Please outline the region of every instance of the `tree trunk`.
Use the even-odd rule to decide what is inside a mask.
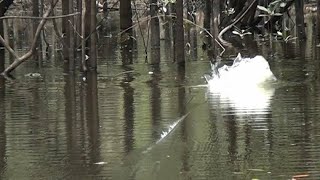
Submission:
[[[0,72],[3,72],[5,68],[5,50],[4,49],[0,49]],[[3,88],[0,84],[0,89]],[[0,82],[2,78],[3,77],[0,77]]]
[[[178,18],[174,17],[172,19],[172,30],[173,46],[173,51],[174,63],[177,59],[176,58],[176,46],[177,38],[176,36],[177,32],[176,28],[177,24],[177,19]],[[171,6],[171,12],[173,16],[176,16],[176,3],[172,3]]]
[[[212,10],[211,0],[206,0],[205,3],[206,5],[204,15],[204,25],[203,23],[204,28],[208,30],[208,31],[210,30],[211,14],[213,13]]]
[[[42,47],[41,43],[41,39],[42,38],[38,38],[36,43],[37,43],[38,48],[36,49],[34,54],[33,57],[35,61],[38,67],[40,65],[42,60],[40,55],[39,54],[39,49],[41,52]],[[39,0],[33,0],[33,11],[32,15],[35,17],[40,17],[40,8],[39,10],[40,5]],[[33,35],[35,35],[36,29],[37,31],[38,21],[34,20],[33,23]],[[41,35],[39,36],[41,37]],[[32,37],[34,38],[36,37]]]
[[[97,37],[96,24],[97,22],[96,17],[97,13],[96,9],[96,2],[93,0],[91,0],[91,9],[90,14],[91,12],[90,19],[90,30],[91,34],[90,39],[90,54],[89,61],[90,59],[89,65],[90,63],[90,69],[95,71],[97,68]]]
[[[184,45],[185,45],[184,40],[184,36],[183,17],[183,0],[177,0],[176,3],[176,14],[177,18],[176,25],[176,34],[175,32],[176,40],[175,45],[176,45],[175,49],[176,53],[175,55],[176,57],[176,61],[179,66],[184,66],[185,64],[185,50]]]
[[[132,15],[131,0],[120,0],[120,29],[126,32],[121,35],[121,47],[122,61],[123,65],[130,64],[132,64],[132,52],[129,51],[132,50],[133,43],[132,34]],[[126,57],[128,58],[123,58]]]
[[[151,64],[159,64],[160,62],[160,33],[159,20],[157,16],[158,8],[157,4],[157,0],[150,0],[150,15],[152,19],[150,20],[151,32]]]
[[[86,47],[87,47],[86,44],[86,26],[87,26],[86,24],[87,20],[86,22],[87,7],[86,0],[82,0],[81,22],[81,54],[82,67],[81,70],[85,72],[87,71]]]
[[[76,30],[80,35],[81,33],[81,16],[76,16],[75,18],[75,22]],[[82,0],[78,0],[75,2],[77,2],[76,6],[77,12],[81,12],[82,14]],[[79,35],[75,35],[75,47],[78,47],[81,43],[81,37]]]
[[[75,26],[74,22],[74,16],[71,16],[67,19],[69,19],[69,26],[70,32],[68,33],[69,35],[69,53],[69,71],[74,71],[75,67],[75,35],[74,30],[72,26]],[[74,13],[74,2],[75,1],[71,0],[69,2],[69,8],[68,12],[71,14],[72,13]]]
[[[13,0],[4,0],[0,2],[0,17],[3,17],[5,13],[9,7],[13,2]],[[0,57],[0,72],[3,72],[5,67],[5,61],[4,54],[4,50],[0,50],[1,56],[2,54],[4,55]],[[4,36],[4,25],[3,21],[5,20],[1,20],[0,23],[0,34],[3,38]],[[0,42],[0,47],[4,47],[5,46],[1,43]]]
[[[63,47],[62,51],[63,51],[64,62],[64,66],[65,70],[67,70],[69,66],[69,62],[70,58],[69,56],[70,40],[69,42],[70,34],[70,29],[69,18],[63,18],[62,21],[62,33],[63,43]],[[62,15],[66,15],[69,14],[69,0],[62,0]]]
[[[212,38],[212,48],[213,54],[210,55],[214,57],[215,57],[219,54],[218,51],[218,46],[215,40],[218,36],[219,32],[220,10],[220,0],[212,0],[212,12],[211,17],[212,15],[211,22],[211,34],[212,34],[214,38]]]
[[[301,40],[306,38],[305,29],[304,18],[304,14],[303,10],[304,6],[304,2],[301,0],[296,0],[295,3],[296,20],[296,27],[298,38],[301,39]]]
[[[127,32],[130,32],[131,35],[132,29],[131,30],[132,25],[132,13],[131,4],[131,0],[120,0],[120,29],[123,30],[127,30]]]
[[[317,34],[319,41],[320,39],[320,0],[317,0]]]

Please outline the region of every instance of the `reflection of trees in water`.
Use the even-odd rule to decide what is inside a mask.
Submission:
[[[95,163],[101,161],[100,152],[101,147],[100,138],[100,131],[98,110],[99,112],[98,104],[97,73],[87,73],[87,79],[88,83],[80,86],[77,83],[75,74],[70,74],[65,76],[65,115],[66,131],[67,135],[66,139],[67,151],[67,158],[64,162],[71,162],[71,166],[66,167],[72,177],[78,177],[82,174],[99,174],[100,169],[92,165]]]
[[[0,172],[2,172],[3,172],[6,166],[6,159],[5,161],[6,153],[6,146],[7,148],[6,139],[6,132],[5,134],[6,126],[6,121],[5,102],[5,79],[2,77],[0,77]],[[0,72],[5,67],[1,67],[1,61],[4,61],[4,50],[0,50]],[[4,174],[2,173],[1,173],[0,178],[1,179],[2,179],[1,176]]]
[[[151,107],[152,129],[152,137],[154,141],[155,141],[159,140],[160,136],[161,128],[160,124],[161,124],[162,115],[161,114],[162,110],[161,105],[161,94],[162,94],[161,90],[159,86],[159,83],[161,79],[160,73],[161,75],[161,70],[159,65],[153,65],[152,68],[153,76],[152,74],[152,78],[149,82],[148,80],[148,84],[151,90],[151,95],[150,100],[149,102]]]
[[[124,150],[127,154],[133,150],[134,142],[134,130],[135,132],[134,125],[135,110],[134,105],[134,89],[130,84],[134,79],[132,73],[126,73],[124,79],[123,77],[123,82],[121,82],[121,86],[123,89],[123,108],[124,112],[123,116],[124,120],[124,130],[123,128],[124,136]],[[129,71],[133,70],[131,67],[127,66],[123,66],[124,71]],[[122,57],[124,58],[128,58],[128,54]],[[130,60],[131,59],[127,60],[130,61]],[[132,55],[131,58],[132,60]]]
[[[90,147],[90,155],[92,159],[92,163],[97,162],[100,158],[100,152],[99,154],[100,148],[100,143],[99,112],[98,96],[97,81],[97,74],[95,73],[88,73],[87,76],[88,83],[86,87],[86,95],[85,93],[86,101],[86,118],[88,129],[88,134],[90,142],[89,141]]]

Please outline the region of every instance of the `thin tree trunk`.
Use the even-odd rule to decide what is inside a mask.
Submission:
[[[41,51],[42,48],[41,43],[41,38],[39,38],[37,40],[37,45],[39,48],[35,50],[35,52],[33,56],[33,58],[35,61],[38,67],[41,63],[41,59],[39,55],[39,50]],[[32,15],[35,17],[40,17],[40,8],[39,10],[40,5],[39,0],[33,0],[33,11]],[[37,29],[38,23],[38,22],[39,21],[33,20],[33,34],[34,36]],[[31,37],[34,38],[36,37]],[[39,36],[41,37],[41,35]]]
[[[317,34],[319,41],[320,39],[320,0],[317,0]]]
[[[90,3],[91,9],[90,14],[91,12],[90,19],[90,30],[91,34],[90,39],[90,55],[89,59],[90,69],[94,71],[96,71],[97,67],[97,37],[96,24],[97,22],[96,17],[97,13],[96,8],[96,2],[93,0],[91,0],[91,5]]]
[[[296,20],[296,24],[297,34],[299,39],[305,39],[306,37],[305,31],[304,16],[303,7],[304,9],[304,4],[303,0],[296,0],[295,3]]]
[[[175,47],[176,53],[176,60],[178,65],[180,66],[184,66],[185,64],[185,50],[184,45],[185,45],[184,40],[184,36],[183,17],[183,0],[177,0],[176,3],[176,14],[177,18],[176,25],[176,34],[175,32],[176,39],[176,43],[175,41],[176,49]]]
[[[157,4],[157,0],[150,0],[150,14],[151,18],[152,18],[150,23],[151,29],[151,64],[159,64],[160,62],[160,33],[159,20],[157,16],[158,7]],[[154,17],[156,18],[153,18]]]
[[[64,64],[65,70],[68,69],[69,63],[69,56],[70,40],[69,42],[70,34],[70,26],[68,20],[70,19],[66,18],[63,18],[62,21],[62,29],[63,47],[62,52],[63,50]],[[62,15],[66,15],[69,14],[69,0],[62,0]]]
[[[177,19],[178,18],[174,17],[172,19],[172,31],[173,47],[173,52],[174,62],[176,62],[176,46],[177,38],[176,36],[177,32],[176,27]],[[171,6],[171,11],[173,16],[176,16],[176,3],[172,3]]]
[[[77,26],[73,23],[75,22],[74,19],[76,17],[72,16],[71,16],[68,18],[69,22],[69,31],[70,29],[69,35],[69,39],[68,37],[69,43],[69,71],[74,71],[75,67],[75,36],[74,27]],[[74,2],[75,1],[71,0],[69,2],[69,14],[75,13],[74,12]]]
[[[75,39],[75,47],[78,47],[81,43],[81,38],[82,37],[78,36],[82,34],[81,26],[81,22],[82,16],[76,16],[75,19],[75,23],[76,23],[75,25],[77,33],[76,32]],[[75,2],[77,2],[76,6],[77,12],[81,12],[82,14],[82,0],[78,0]]]
[[[82,71],[87,71],[86,53],[86,33],[85,29],[86,25],[86,13],[87,9],[86,4],[86,0],[82,0],[82,6],[81,23],[81,33],[82,37],[81,42],[81,48],[82,52],[81,54],[82,58],[81,56],[82,62]]]
[[[221,0],[212,0],[212,10],[211,14],[212,18],[211,19],[211,34],[212,34],[214,38],[213,37],[212,42],[213,54],[211,54],[215,57],[219,54],[218,51],[218,46],[216,42],[215,42],[217,37],[218,37],[219,32],[220,12],[220,6]]]

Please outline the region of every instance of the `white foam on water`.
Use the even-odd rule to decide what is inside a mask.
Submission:
[[[270,100],[274,93],[274,88],[272,85],[276,82],[276,78],[270,69],[269,63],[261,56],[257,56],[253,58],[242,58],[240,53],[231,66],[224,65],[218,69],[214,64],[212,67],[212,77],[207,78],[208,84],[209,94],[224,101],[227,101],[231,104],[237,109],[246,110],[254,109],[259,110],[264,110],[270,106]]]

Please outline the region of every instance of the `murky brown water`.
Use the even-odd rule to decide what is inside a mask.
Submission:
[[[121,62],[127,60],[116,45],[116,39],[106,37],[106,51],[101,52],[98,74],[89,74],[85,83],[79,74],[64,74],[59,61],[45,61],[38,71],[43,76],[34,78],[24,76],[24,74],[35,71],[33,63],[29,62],[16,71],[16,81],[5,83],[5,87],[0,86],[0,179],[145,179],[291,179],[297,175],[307,176],[308,179],[318,179],[320,175],[320,86],[319,82],[320,48],[315,48],[310,33],[308,43],[284,44],[276,41],[270,46],[267,41],[254,45],[257,49],[248,48],[243,50],[245,54],[261,54],[269,60],[273,71],[279,80],[279,85],[266,91],[249,91],[249,93],[220,95],[209,93],[205,87],[196,87],[205,81],[200,77],[209,70],[209,64],[201,50],[196,54],[197,58],[188,61],[185,74],[178,74],[174,65],[170,63],[169,49],[164,49],[161,67],[154,67],[144,64],[143,51],[134,52],[132,58],[134,65],[121,66]]]

